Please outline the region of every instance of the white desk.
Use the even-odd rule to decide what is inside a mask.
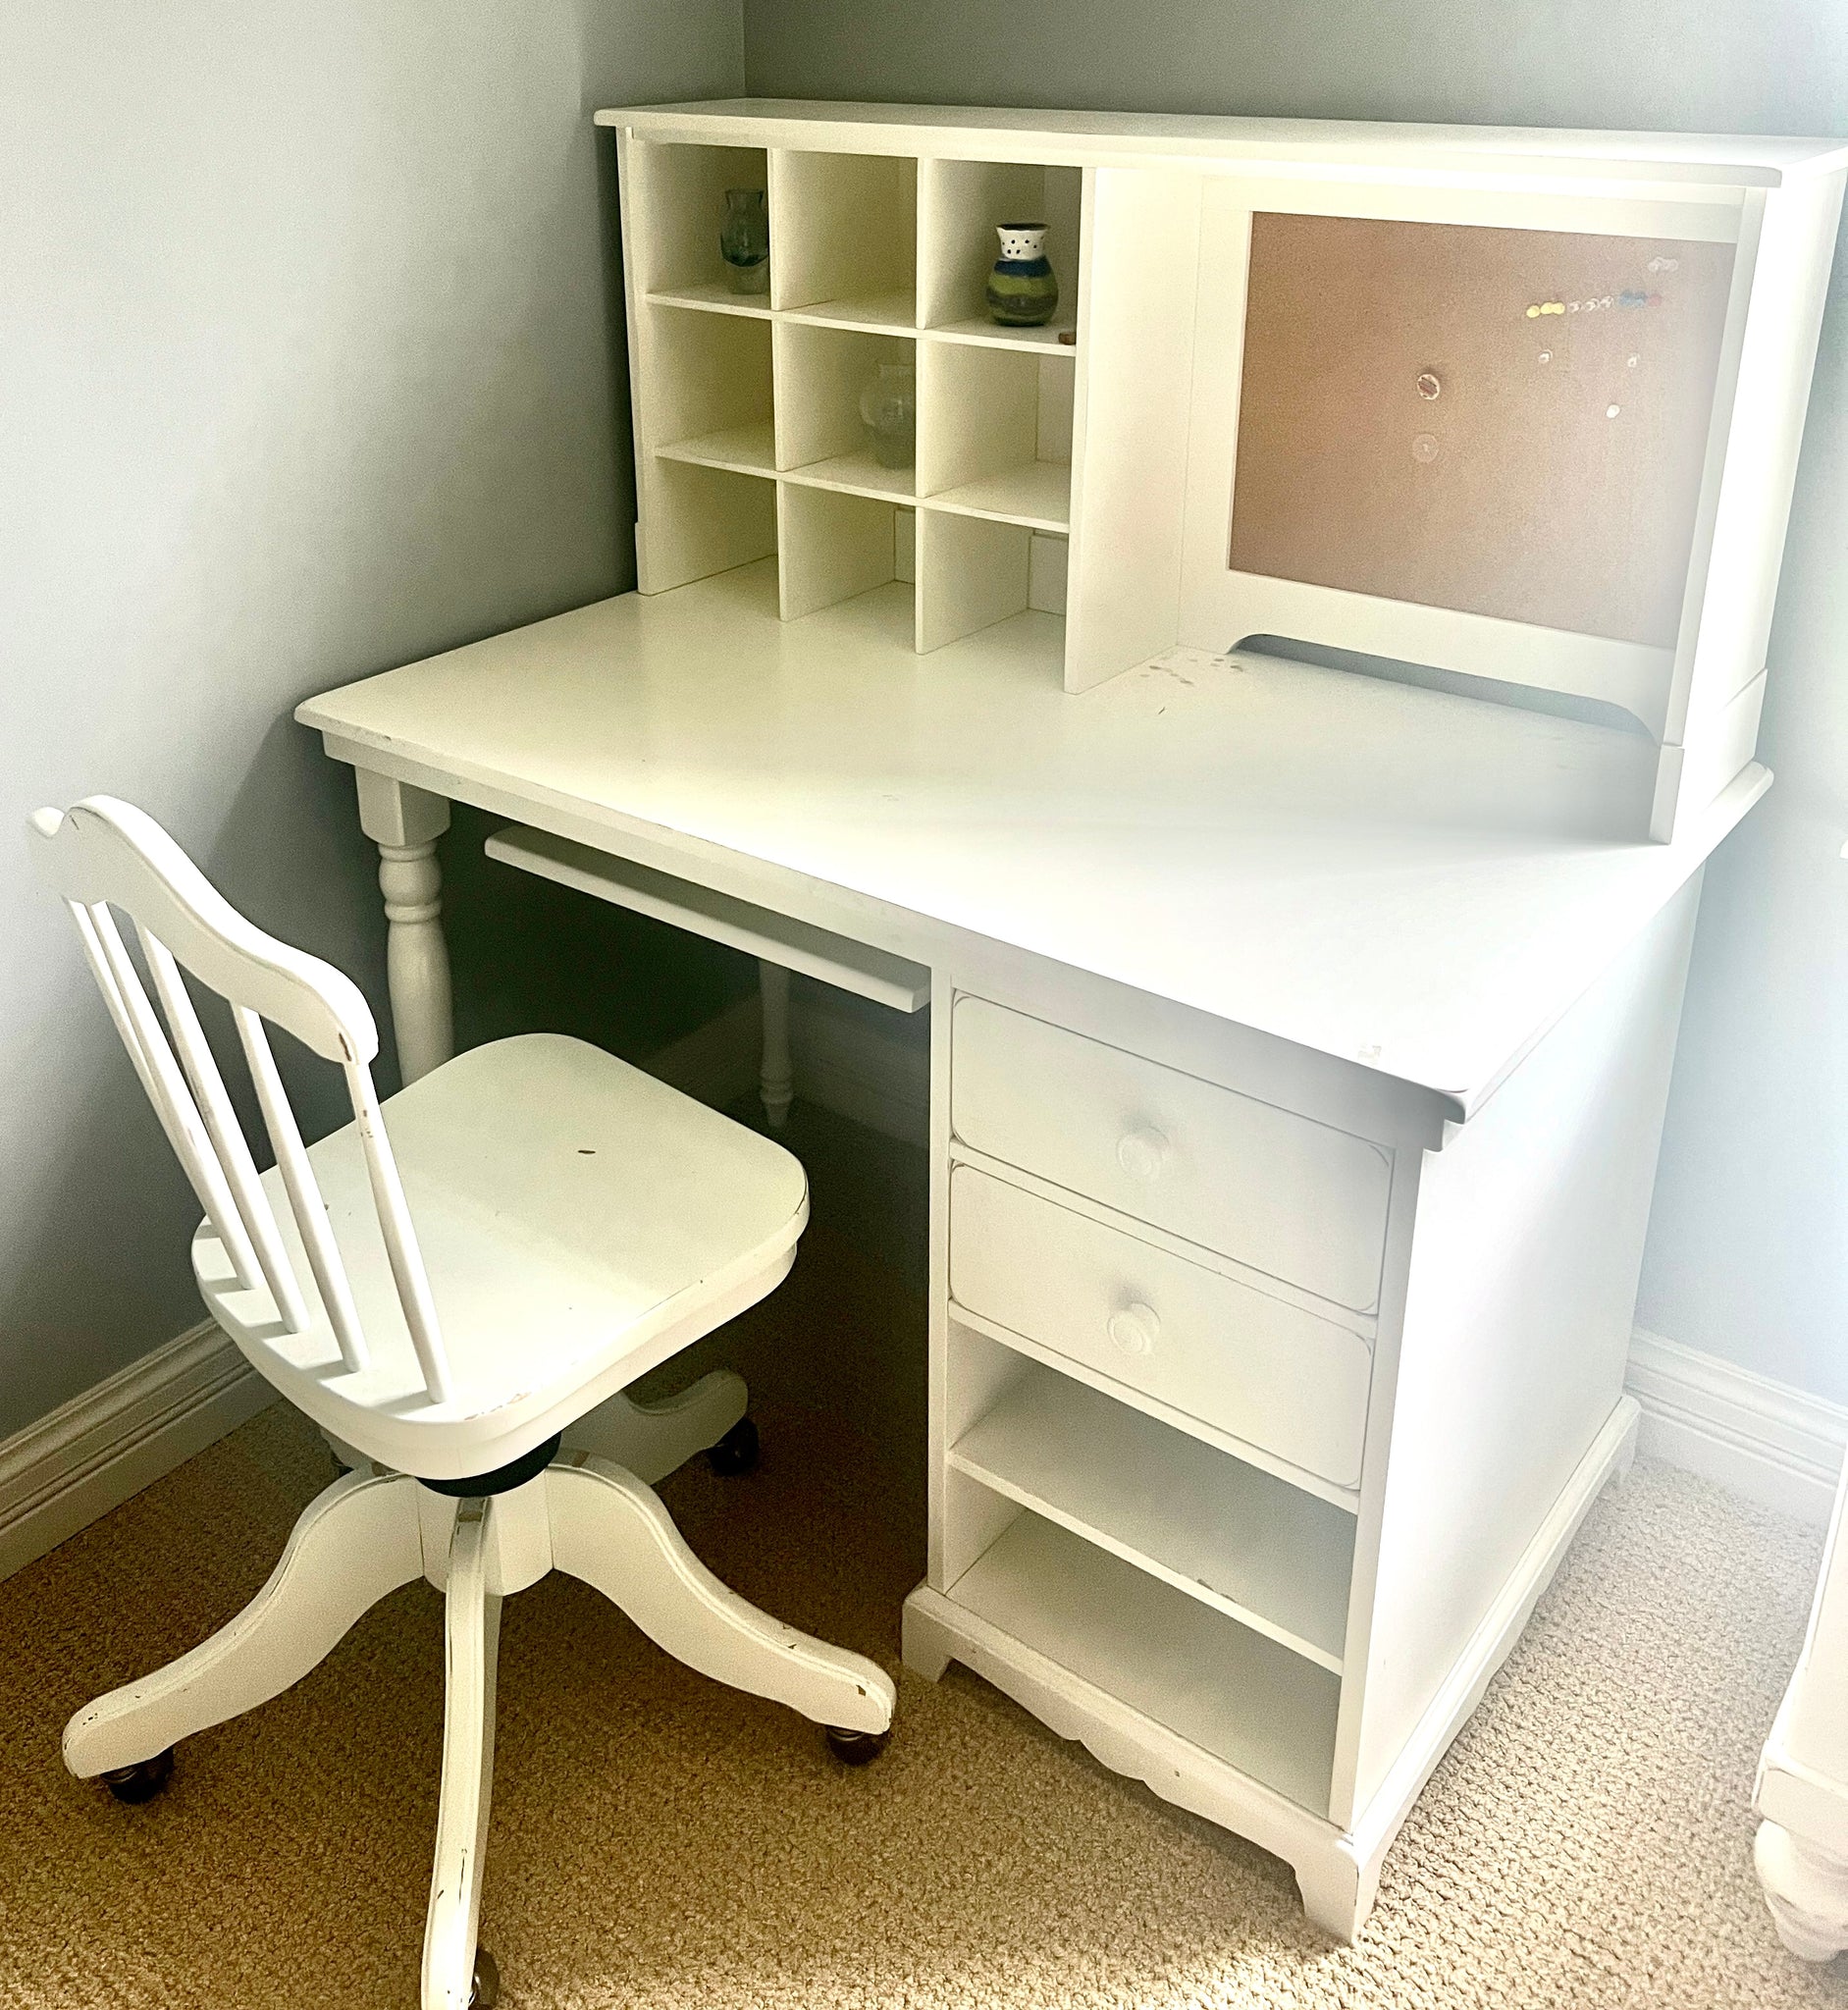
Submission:
[[[1621,842],[1603,809],[1658,758],[1647,738],[1309,667],[1182,654],[1078,696],[1060,688],[1057,623],[1030,613],[921,658],[913,653],[909,588],[883,588],[789,626],[776,619],[773,568],[759,564],[651,599],[622,597],[310,700],[296,715],[359,772],[362,823],[383,849],[399,1050],[415,1073],[449,1051],[434,843],[460,800],[928,967],[933,991],[930,1575],[906,1608],[906,1659],[928,1675],[960,1658],[1113,1766],[1290,1859],[1316,1920],[1346,1935],[1366,1917],[1390,1837],[1514,1638],[1590,1503],[1634,1445],[1623,1364],[1702,862],[1769,781],[1753,766],[1672,845]]]

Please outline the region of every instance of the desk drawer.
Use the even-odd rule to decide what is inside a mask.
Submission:
[[[1391,1170],[1389,1155],[1371,1142],[1075,1032],[965,995],[953,1007],[952,1120],[956,1135],[972,1147],[1352,1309],[1372,1311],[1379,1294]]]
[[[1368,1345],[1346,1329],[965,1165],[951,1179],[950,1292],[957,1303],[982,1317],[1339,1486],[1357,1486],[1371,1363]]]

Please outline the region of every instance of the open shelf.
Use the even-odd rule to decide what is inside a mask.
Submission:
[[[1354,1535],[1352,1515],[1067,1377],[1021,1357],[1002,1396],[953,1444],[952,1466],[1334,1673],[1341,1672]],[[964,1350],[993,1344],[964,1330],[954,1340]]]
[[[930,159],[921,166],[919,288],[922,325],[953,341],[1058,352],[1060,332],[1075,329],[1079,287],[1082,170],[1015,163]],[[1046,250],[1061,291],[1051,322],[1038,329],[1006,329],[989,319],[985,297],[986,281],[999,249],[996,229],[1003,224],[1040,222],[1048,228]]]
[[[771,312],[766,296],[737,293],[724,282],[704,282],[672,289],[655,290],[645,296],[652,305],[726,314],[767,320]]]
[[[915,333],[915,297],[909,289],[884,293],[834,299],[816,307],[787,310],[787,319],[800,323],[875,333],[898,332]]]
[[[1069,352],[1025,353],[1015,349],[927,343],[920,344],[920,436],[919,494],[939,508],[1061,533],[1069,527],[1075,359]]]
[[[917,162],[914,158],[777,150],[771,160],[771,294],[776,309],[801,310],[831,325],[880,329],[916,327]]]
[[[740,293],[731,290],[719,238],[726,215],[726,190],[736,187],[768,188],[768,157],[766,149],[649,142],[633,148],[636,184],[623,215],[631,264],[644,296],[677,304],[743,315],[767,313],[769,292]]]
[[[902,512],[891,501],[786,481],[778,484],[778,545],[781,555],[779,611],[784,620],[795,620],[900,580],[905,542],[898,519]]]
[[[768,420],[668,443],[657,449],[658,454],[670,459],[763,476],[772,476],[775,471],[773,429]]]
[[[916,466],[888,467],[877,459],[859,406],[862,393],[883,364],[915,365],[916,345],[913,339],[781,321],[774,330],[778,465],[795,478],[855,493],[910,500],[915,494]]]
[[[954,1603],[1317,1816],[1327,1816],[1341,1682],[1336,1675],[1034,1513],[1023,1510],[949,1590]]]

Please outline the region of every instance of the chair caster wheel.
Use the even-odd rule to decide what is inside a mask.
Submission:
[[[500,1999],[501,1981],[497,1962],[487,1950],[478,1948],[476,1952],[470,1995],[468,1999],[469,2010],[494,2010]]]
[[[870,1764],[884,1752],[889,1742],[890,1730],[871,1732],[829,1726],[825,1728],[825,1741],[835,1757],[848,1766],[858,1767]]]
[[[110,1792],[120,1803],[138,1806],[150,1802],[167,1786],[173,1774],[175,1763],[174,1749],[169,1747],[148,1760],[127,1767],[108,1771],[100,1775]]]
[[[758,1465],[760,1454],[760,1437],[755,1421],[748,1415],[739,1419],[706,1455],[713,1472],[721,1477],[735,1477],[749,1473]]]

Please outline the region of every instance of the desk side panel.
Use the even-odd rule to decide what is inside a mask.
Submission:
[[[1353,1812],[1360,1817],[1620,1397],[1700,883],[1698,874],[1444,1149],[1424,1156],[1399,1361],[1353,1784]]]

